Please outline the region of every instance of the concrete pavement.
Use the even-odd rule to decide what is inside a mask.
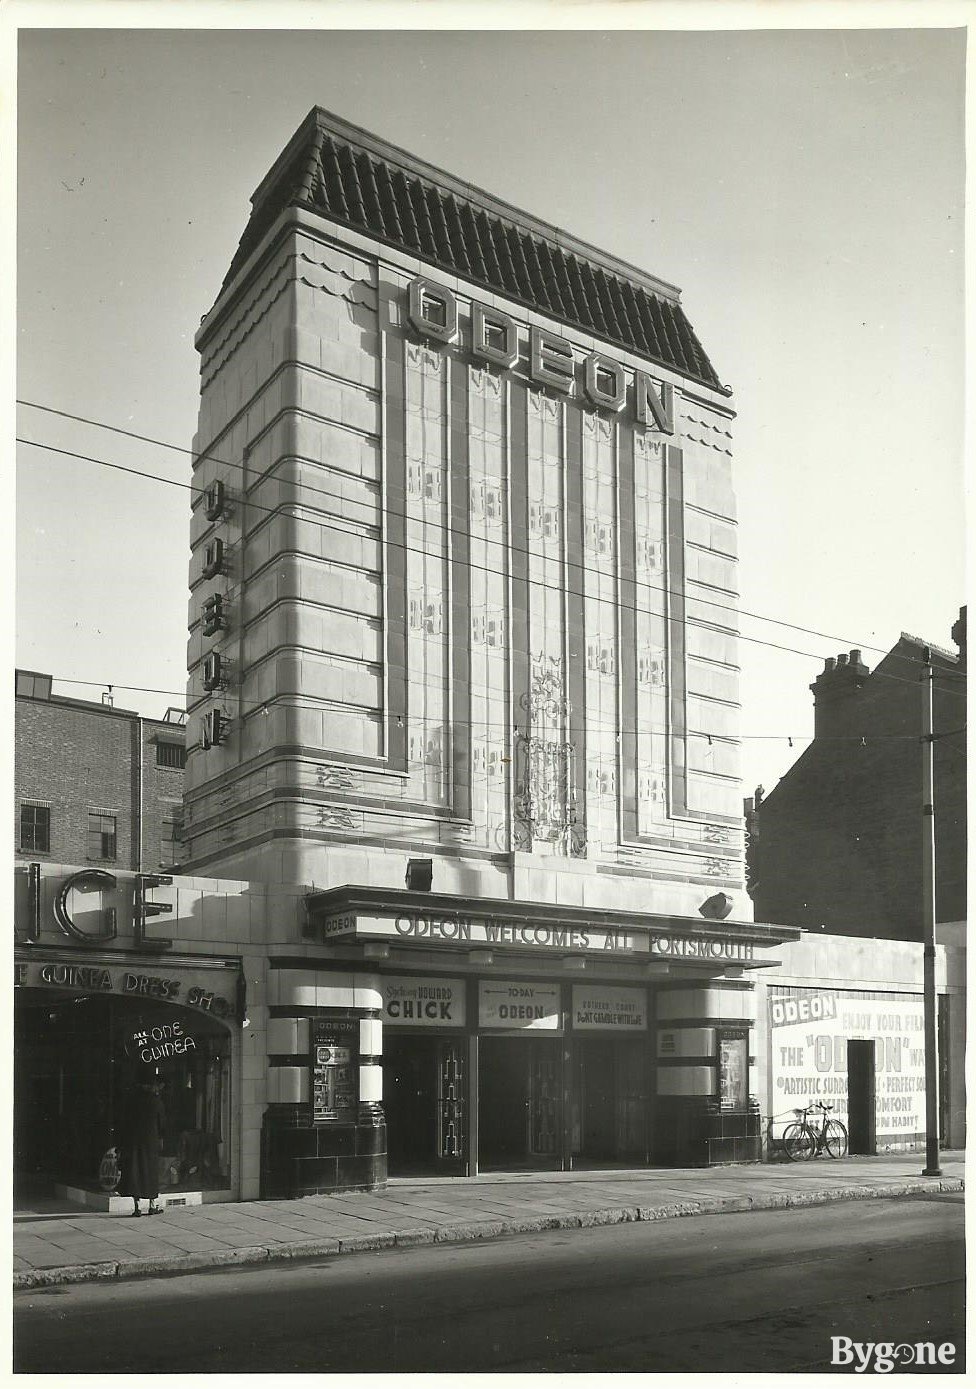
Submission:
[[[260,1201],[176,1207],[142,1220],[48,1202],[14,1214],[13,1274],[14,1290],[71,1282],[149,1277],[219,1266],[257,1264],[428,1243],[486,1239],[508,1234],[715,1213],[773,1209],[937,1191],[958,1191],[964,1188],[964,1158],[962,1153],[943,1153],[941,1178],[923,1178],[924,1153],[910,1153],[877,1157],[703,1169],[665,1169],[489,1174],[473,1178],[393,1179],[383,1192],[317,1196],[287,1201]]]

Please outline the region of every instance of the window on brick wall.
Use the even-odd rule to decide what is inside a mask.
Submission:
[[[156,745],[156,764],[162,768],[183,769],[186,765],[186,747],[182,744],[160,741]]]
[[[45,853],[50,852],[50,807],[28,803],[22,803],[20,809],[20,848],[22,852]]]
[[[87,853],[89,859],[115,860],[117,856],[116,816],[98,812],[89,812],[88,823],[88,838]]]
[[[165,866],[175,865],[179,862],[181,847],[182,821],[174,820],[163,820],[160,844],[160,865]]]

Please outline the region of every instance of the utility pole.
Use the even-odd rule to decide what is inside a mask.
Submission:
[[[926,1163],[923,1176],[940,1176],[937,1033],[936,960],[935,927],[936,920],[934,790],[933,671],[930,647],[923,647],[922,697],[922,878],[924,1050],[926,1117]]]

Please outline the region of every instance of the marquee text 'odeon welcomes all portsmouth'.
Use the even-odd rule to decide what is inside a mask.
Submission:
[[[562,953],[609,952],[633,956],[744,963],[756,960],[754,943],[721,936],[658,934],[651,930],[636,928],[628,930],[595,926],[577,928],[455,916],[400,915],[388,918],[343,915],[325,919],[321,927],[324,938],[397,938],[554,951]]]

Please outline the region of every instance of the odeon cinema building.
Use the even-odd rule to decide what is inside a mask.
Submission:
[[[754,923],[743,881],[731,400],[683,312],[678,289],[317,108],[304,121],[252,197],[252,213],[222,287],[197,336],[203,375],[192,524],[185,872],[248,883],[282,908],[264,919],[261,964],[246,981],[250,1027],[241,1042],[243,1193],[273,1196],[378,1184],[389,1174],[473,1175],[481,1170],[718,1162],[758,1157],[753,978],[798,931]]]

